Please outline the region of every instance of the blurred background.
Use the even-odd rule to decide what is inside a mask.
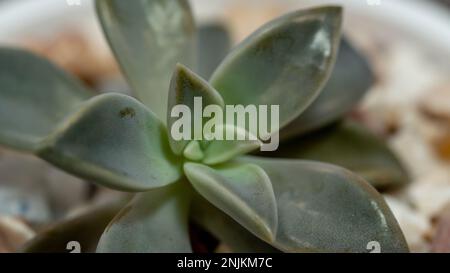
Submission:
[[[441,251],[450,252],[450,0],[349,0],[343,1],[309,0],[251,0],[245,1],[231,0],[223,1],[195,0],[191,3],[199,25],[212,24],[222,24],[229,32],[232,45],[237,43],[262,24],[288,11],[303,7],[328,3],[338,3],[345,7],[344,32],[349,40],[369,62],[375,76],[375,83],[352,115],[362,122],[380,137],[384,138],[409,171],[411,182],[408,186],[396,191],[383,193],[401,225],[412,251],[418,252]],[[87,0],[74,1],[58,0],[0,0],[0,45],[26,48],[50,59],[100,92],[115,91],[128,92],[129,88],[122,76],[100,30],[91,1]],[[57,170],[39,159],[0,148],[0,252],[15,251],[40,230],[54,221],[77,213],[90,204],[103,202],[116,197],[119,193],[94,186]]]

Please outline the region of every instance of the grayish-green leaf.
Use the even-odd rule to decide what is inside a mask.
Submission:
[[[198,62],[197,60],[199,74],[202,78],[209,79],[212,74],[226,56],[231,46],[231,38],[226,28],[222,24],[216,23],[212,23],[214,24],[200,25],[198,28]]]
[[[43,142],[38,153],[43,158],[55,165],[69,172],[105,186],[126,191],[143,191],[166,185],[175,181],[180,177],[181,169],[180,163],[171,152],[165,127],[144,105],[132,98],[124,95],[110,93],[95,97],[84,103],[77,113],[71,116],[47,139]]]
[[[190,111],[190,121],[189,123],[191,132],[189,140],[175,140],[172,134],[169,134],[171,149],[177,154],[181,154],[184,148],[190,140],[194,139],[199,140],[203,139],[203,125],[208,119],[204,119],[202,110],[209,105],[216,105],[223,109],[224,104],[223,100],[219,93],[204,80],[186,67],[180,64],[178,64],[173,75],[170,86],[168,106],[167,125],[170,132],[174,123],[182,118],[183,114],[179,113],[179,116],[172,117],[172,110],[177,106],[186,106]],[[195,100],[199,101],[196,106]],[[195,126],[197,121],[199,126]],[[189,128],[183,128],[183,130],[187,130]]]
[[[214,206],[198,194],[195,194],[191,207],[191,212],[190,214],[193,221],[205,229],[229,247],[233,252],[242,253],[274,253],[279,251],[254,235],[247,230],[229,216]]]
[[[401,187],[409,182],[409,178],[407,172],[397,158],[384,141],[379,138],[362,126],[350,121],[345,121],[312,133],[300,138],[281,144],[278,150],[273,153],[261,153],[261,155],[268,155],[273,157],[305,159],[321,161],[341,166],[350,170],[360,175],[378,189],[383,190]]]
[[[97,248],[97,252],[134,252],[145,253],[188,252],[192,252],[188,232],[188,214],[190,195],[188,182],[183,180],[174,184],[139,194],[114,218],[103,234]]]
[[[227,124],[225,125],[220,125],[216,126],[215,130],[224,137],[227,133],[232,132],[235,136],[237,140],[218,140],[210,141],[208,145],[205,149],[205,154],[204,158],[202,162],[206,164],[211,165],[223,163],[239,155],[242,155],[254,150],[261,146],[262,143],[257,139],[258,138],[245,130],[239,127],[235,127],[234,125]]]
[[[81,251],[82,253],[95,252],[99,238],[107,225],[121,209],[125,203],[120,201],[114,202],[95,207],[81,214],[61,221],[43,230],[32,240],[25,245],[21,251],[29,253],[66,253],[71,251],[67,248],[67,244],[72,241],[80,242]]]
[[[97,0],[97,12],[110,45],[132,87],[141,101],[148,106],[162,121],[166,122],[167,101],[170,79],[176,63],[180,62],[190,66],[194,65],[196,57],[194,56],[195,48],[195,26],[187,0],[144,0],[134,1],[112,0]]]
[[[222,95],[226,104],[237,105],[280,105],[280,128],[287,124],[305,110],[317,96],[328,79],[336,58],[340,37],[342,11],[340,7],[331,6],[298,11],[286,15],[272,21],[262,27],[246,39],[231,52],[213,74],[210,82]]]
[[[360,53],[345,39],[343,39],[340,48],[335,67],[331,76],[327,84],[320,95],[306,111],[284,128],[280,133],[280,138],[285,139],[294,137],[318,129],[335,121],[347,113],[352,110],[369,89],[373,82],[373,75],[368,63]]]
[[[187,145],[183,152],[183,155],[186,159],[194,161],[199,161],[203,159],[204,157],[204,153],[199,142],[194,140],[187,144]]]
[[[382,252],[408,252],[408,247],[396,220],[380,194],[361,178],[346,170],[336,166],[317,162],[309,161],[278,159],[267,159],[255,157],[240,158],[240,164],[251,163],[261,166],[267,173],[271,179],[276,197],[278,210],[278,231],[273,245],[286,252],[370,252],[367,248],[369,242],[375,241],[380,244]]]
[[[48,135],[54,128],[72,109],[92,95],[89,90],[85,89],[82,84],[46,60],[25,51],[16,49],[0,48],[0,144],[21,150],[34,151],[40,141]]]
[[[276,233],[277,225],[277,212],[275,199],[271,183],[269,178],[261,168],[252,164],[225,164],[215,167],[214,169],[204,165],[195,163],[185,163],[184,168],[185,173],[191,183],[199,193],[218,208],[225,212],[242,225],[256,235],[267,241],[272,241]]]

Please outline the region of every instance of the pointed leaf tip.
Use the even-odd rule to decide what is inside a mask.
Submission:
[[[201,125],[210,119],[203,117],[204,109],[210,105],[216,105],[220,110],[224,107],[224,102],[220,94],[206,81],[182,64],[177,64],[171,80],[169,93],[167,123],[169,132],[169,139],[171,148],[174,153],[180,155],[189,141],[203,139],[203,128]],[[183,137],[175,137],[174,134],[179,134]],[[196,126],[197,124],[201,127]]]
[[[273,20],[260,28],[232,50],[212,75],[210,82],[221,94],[227,104],[236,105],[279,105],[280,111],[280,128],[286,125],[303,112],[318,95],[329,77],[335,61],[340,40],[340,35],[342,16],[342,11],[340,7],[325,7],[293,12]]]
[[[183,152],[183,154],[187,159],[195,161],[199,161],[203,159],[204,155],[204,154],[198,141],[191,141],[186,147]]]
[[[40,142],[48,136],[67,115],[79,104],[90,98],[94,93],[89,90],[78,80],[57,67],[49,61],[30,52],[20,49],[0,48],[0,144],[24,151],[35,152]]]
[[[335,67],[329,80],[320,95],[307,110],[294,120],[280,132],[280,137],[283,141],[297,136],[304,135],[312,131],[317,130],[334,122],[352,110],[355,106],[369,90],[374,80],[374,76],[367,61],[361,53],[345,38],[343,38],[341,44]]]
[[[274,240],[277,228],[277,207],[270,179],[260,167],[250,164],[243,164],[237,165],[229,163],[213,168],[200,164],[194,163],[185,163],[184,170],[186,175],[193,186],[198,192],[210,202],[230,216],[254,234],[264,240],[270,242]]]
[[[52,135],[45,139],[38,151],[39,156],[61,168],[69,172],[105,186],[124,191],[145,191],[175,182],[181,176],[181,162],[171,153],[167,138],[166,127],[145,106],[133,98],[128,96],[113,93],[109,93],[94,97],[82,104],[77,112],[65,120]]]
[[[195,51],[195,22],[187,0],[174,0],[168,1],[162,0],[126,1],[120,0],[96,0],[96,7],[98,16],[107,39],[121,67],[137,97],[155,113],[159,119],[165,122],[167,113],[167,97],[171,75],[177,62],[182,62],[187,64],[194,65],[196,60]]]

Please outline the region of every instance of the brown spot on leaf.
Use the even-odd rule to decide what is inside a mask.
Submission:
[[[123,109],[119,112],[119,116],[122,118],[133,118],[135,115],[136,114],[134,109],[130,107],[127,107]]]

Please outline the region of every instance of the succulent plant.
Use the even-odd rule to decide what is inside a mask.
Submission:
[[[195,27],[188,3],[183,0],[152,0],[128,2],[116,0],[97,0],[97,11],[105,33],[119,63],[139,101],[129,96],[116,93],[97,95],[47,61],[22,50],[0,48],[0,144],[32,153],[68,172],[100,185],[136,194],[106,227],[113,214],[119,210],[117,204],[90,212],[78,218],[65,221],[44,232],[26,247],[25,251],[62,250],[65,241],[80,240],[83,249],[103,252],[192,252],[188,231],[190,219],[239,252],[283,251],[288,252],[366,252],[369,241],[378,241],[383,252],[406,252],[408,248],[399,226],[380,194],[361,177],[341,167],[315,161],[292,159],[277,159],[245,155],[261,145],[259,141],[176,141],[166,130],[173,122],[167,110],[178,104],[191,106],[195,97],[202,97],[205,105],[248,105],[273,104],[280,105],[280,126],[287,128],[289,124],[307,114],[303,123],[308,129],[295,128],[295,135],[316,129],[340,118],[354,103],[339,103],[336,110],[318,115],[311,113],[330,101],[325,93],[316,100],[332,72],[338,52],[342,14],[340,7],[330,6],[298,11],[283,16],[264,25],[232,50],[218,66],[208,82],[195,73]]]

